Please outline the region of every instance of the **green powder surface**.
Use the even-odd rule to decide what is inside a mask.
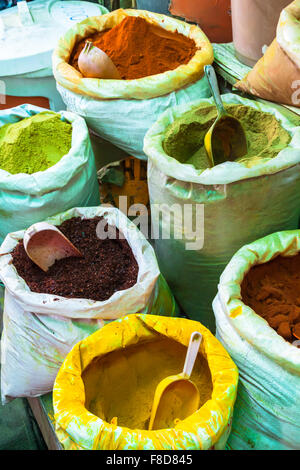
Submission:
[[[204,104],[184,114],[173,122],[168,128],[165,135],[163,146],[166,153],[177,160],[181,163],[192,164],[196,169],[203,170],[210,167],[209,161],[204,146],[204,138],[206,133],[217,117],[217,111],[215,106],[205,103]],[[237,161],[249,168],[266,160],[276,157],[280,151],[284,149],[288,145],[291,140],[291,136],[281,125],[274,115],[243,105],[225,105],[226,110],[232,115],[241,121],[247,137],[248,149],[248,154]]]
[[[31,174],[44,170],[56,164],[62,157],[68,153],[71,147],[72,133],[72,124],[62,121],[60,115],[48,112],[43,112],[22,120],[16,123],[3,125],[0,129],[0,168],[7,171],[12,174],[24,173]]]

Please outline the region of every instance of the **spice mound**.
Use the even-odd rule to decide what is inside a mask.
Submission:
[[[159,382],[168,376],[177,374],[182,371],[186,354],[186,349],[182,344],[160,335],[151,341],[143,342],[112,352],[92,362],[84,371],[82,377],[84,383],[86,399],[85,406],[90,412],[107,422],[132,429],[148,430],[153,401],[156,388]],[[213,388],[210,370],[206,359],[199,354],[196,360],[191,379],[197,386],[200,393],[200,408],[211,398]]]
[[[195,54],[197,49],[195,42],[191,39],[177,32],[169,32],[159,26],[153,25],[141,17],[127,16],[122,22],[110,29],[93,35],[79,42],[73,50],[71,57],[70,64],[78,70],[78,58],[87,40],[92,42],[95,46],[104,51],[110,58],[118,70],[122,79],[138,79],[172,70],[183,64],[187,64]]]
[[[62,121],[59,115],[45,112],[47,113],[40,113],[12,124],[6,124],[0,128],[0,168],[7,171],[12,174],[23,173],[32,174],[40,171],[44,171],[48,168],[56,164],[62,157],[68,153],[71,147],[72,135],[72,124]]]
[[[278,257],[267,263],[255,266],[250,270],[243,280],[241,288],[243,302],[254,310],[259,315],[264,318],[277,333],[285,339],[290,342],[300,339],[300,254],[292,257]]]
[[[138,274],[138,266],[128,242],[120,236],[120,232],[116,229],[116,239],[98,239],[96,232],[97,224],[103,219],[99,216],[92,219],[83,219],[75,217],[62,223],[58,228],[76,247],[83,254],[83,258],[72,257],[59,260],[45,272],[33,263],[26,254],[22,241],[21,240],[12,252],[13,263],[20,277],[25,280],[31,291],[38,293],[52,294],[69,298],[83,298],[98,301],[105,301],[117,291],[123,290],[131,287],[136,283]],[[115,229],[107,224],[105,229]]]
[[[217,117],[217,111],[215,105],[209,105],[205,103],[193,110],[186,113],[172,123],[167,129],[163,145],[164,151],[170,156],[182,163],[193,165],[196,169],[203,170],[210,167],[210,163],[205,150],[204,143],[204,138],[206,133],[214,122]],[[247,167],[251,167],[277,156],[279,152],[287,146],[291,140],[290,134],[284,129],[280,123],[272,114],[263,112],[248,106],[240,105],[225,105],[226,110],[235,117],[240,120],[246,133],[248,148],[248,154],[236,161],[243,164]]]

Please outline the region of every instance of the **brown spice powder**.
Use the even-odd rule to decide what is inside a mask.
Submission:
[[[59,227],[60,231],[83,253],[83,258],[72,257],[59,260],[45,273],[29,259],[25,251],[22,240],[12,251],[13,263],[20,277],[25,280],[31,291],[39,293],[51,294],[71,298],[83,298],[98,301],[106,300],[117,291],[128,289],[136,283],[138,274],[138,265],[127,241],[120,237],[120,233],[116,228],[117,240],[108,239],[102,240],[97,237],[96,230],[97,224],[103,218],[97,217],[90,219],[82,219],[77,216],[62,223]]]
[[[273,260],[267,263],[255,266],[251,269],[245,277],[241,285],[242,299],[245,304],[249,306],[259,315],[264,318],[275,331],[286,340],[292,342],[300,338],[300,254],[292,257],[285,257],[279,256]]]

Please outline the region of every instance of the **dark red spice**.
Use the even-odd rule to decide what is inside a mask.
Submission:
[[[25,251],[22,240],[12,251],[13,263],[19,275],[25,280],[31,291],[41,293],[57,295],[69,298],[83,298],[98,301],[105,301],[117,291],[123,290],[131,287],[136,283],[138,274],[138,265],[127,241],[120,237],[120,232],[116,229],[116,240],[108,239],[102,240],[97,237],[96,230],[97,224],[103,218],[97,217],[90,219],[83,219],[76,217],[63,222],[59,227],[60,231],[83,253],[83,258],[66,258],[58,261],[45,273],[30,260]]]

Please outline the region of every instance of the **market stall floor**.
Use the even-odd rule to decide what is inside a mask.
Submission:
[[[47,446],[39,429],[39,427],[26,398],[18,398],[5,405],[0,405],[0,450],[47,450]],[[2,332],[2,309],[4,293],[3,287],[0,286],[0,336]]]
[[[18,398],[5,405],[0,405],[0,450],[47,450],[47,447],[28,403],[26,399]]]

